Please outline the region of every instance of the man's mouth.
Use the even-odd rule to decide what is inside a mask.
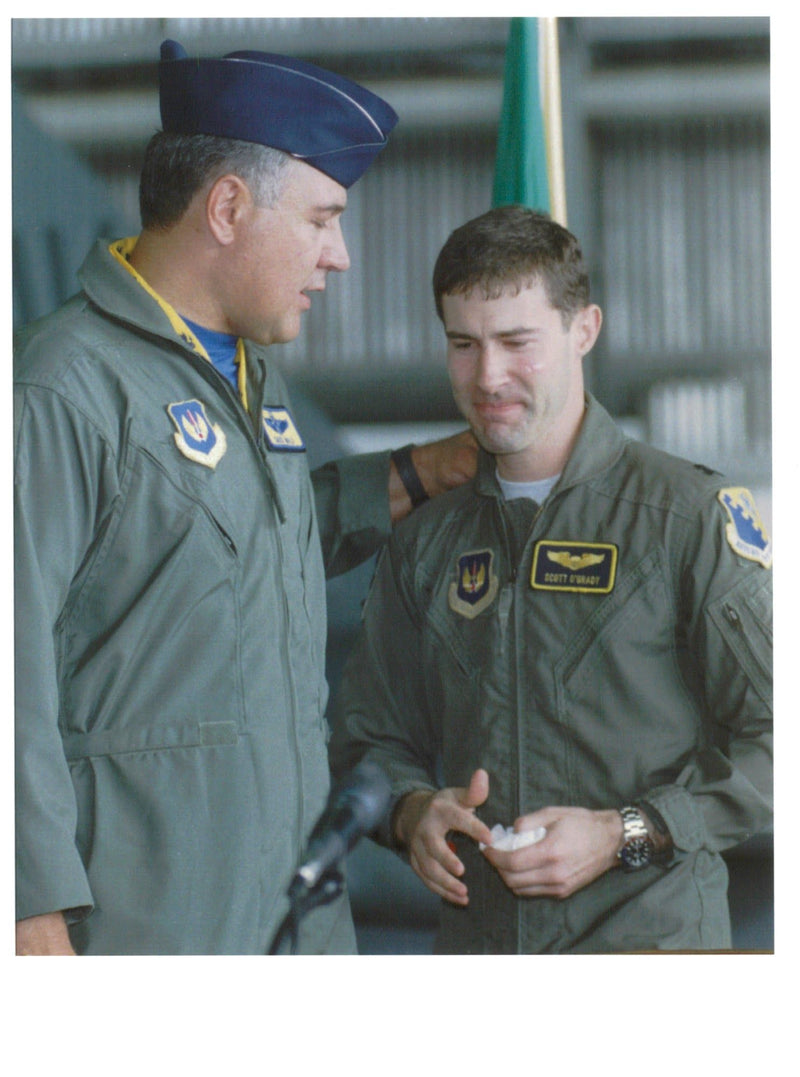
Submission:
[[[304,309],[309,309],[311,305],[310,293],[315,292],[321,293],[325,291],[325,281],[318,285],[309,285],[302,289],[300,293],[304,301],[303,305]]]
[[[473,405],[477,414],[483,418],[488,419],[503,419],[510,416],[523,407],[522,402],[511,400],[504,401],[476,401]]]

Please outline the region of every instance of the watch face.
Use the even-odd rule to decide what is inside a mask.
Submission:
[[[654,846],[650,837],[644,838],[635,838],[628,842],[620,851],[620,859],[624,867],[628,870],[635,870],[646,866],[651,863],[654,850]]]

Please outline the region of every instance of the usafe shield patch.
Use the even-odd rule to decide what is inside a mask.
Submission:
[[[450,584],[448,599],[450,608],[461,615],[470,619],[474,618],[490,605],[497,594],[499,581],[493,570],[493,552],[487,549],[465,553],[458,558],[456,581]]]
[[[224,432],[218,425],[211,422],[206,414],[205,407],[200,401],[192,399],[187,401],[172,403],[167,406],[167,411],[176,428],[174,438],[179,451],[189,459],[213,470],[226,451],[226,440]]]
[[[618,556],[618,546],[610,544],[570,541],[542,540],[537,543],[534,551],[530,582],[533,589],[541,590],[604,594],[610,593],[614,587]]]
[[[747,559],[755,561],[768,568],[772,562],[772,545],[758,511],[753,496],[748,489],[741,487],[732,487],[719,490],[718,499],[727,512],[726,537],[729,544],[736,553]]]
[[[306,447],[287,408],[283,406],[265,406],[262,410],[262,421],[265,434],[269,446],[273,451],[294,452],[304,452]]]

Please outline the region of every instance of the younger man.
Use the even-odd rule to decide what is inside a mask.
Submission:
[[[447,339],[448,368],[456,400],[483,449],[476,479],[417,511],[395,534],[384,555],[366,607],[363,631],[344,678],[341,721],[333,740],[335,767],[366,755],[386,768],[396,803],[381,839],[406,855],[422,880],[443,899],[437,949],[441,952],[486,953],[730,948],[724,850],[770,824],[771,814],[771,552],[751,495],[714,472],[629,440],[584,388],[582,362],[599,336],[602,311],[593,304],[578,242],[546,217],[521,207],[502,207],[462,226],[446,242],[434,270],[434,294]],[[514,837],[493,845],[492,823],[513,827]]]

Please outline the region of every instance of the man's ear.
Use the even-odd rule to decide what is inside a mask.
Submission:
[[[236,174],[225,174],[217,179],[210,188],[205,202],[206,218],[210,232],[220,244],[226,246],[233,242],[239,222],[253,204],[252,196],[246,183]]]
[[[600,307],[595,304],[590,304],[576,313],[572,328],[575,333],[575,338],[579,353],[582,358],[591,351],[599,335],[602,324],[602,312]]]

